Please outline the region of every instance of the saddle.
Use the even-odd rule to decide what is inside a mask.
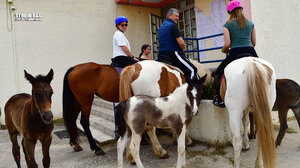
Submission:
[[[164,55],[160,55],[160,58],[163,57],[163,59],[157,59],[156,61],[160,62],[165,64],[173,69],[174,69],[178,71],[183,74],[184,74],[183,71],[174,65],[169,57]]]
[[[113,61],[113,57],[111,60],[112,60],[111,66],[113,66],[115,68],[119,75],[119,77],[121,73],[124,67],[123,67],[119,64]]]

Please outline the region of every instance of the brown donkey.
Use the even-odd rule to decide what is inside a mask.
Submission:
[[[53,78],[53,70],[51,69],[49,73],[45,76],[40,75],[35,77],[29,74],[24,70],[25,74],[25,78],[32,84],[32,96],[25,93],[17,94],[11,97],[7,102],[5,106],[5,119],[6,125],[10,138],[12,142],[12,151],[13,155],[18,167],[19,168],[21,167],[20,162],[20,148],[17,141],[17,137],[21,132],[23,136],[22,144],[26,162],[28,167],[33,168],[38,167],[34,157],[35,144],[39,139],[42,145],[43,157],[43,167],[48,168],[50,165],[50,160],[49,151],[50,145],[52,141],[52,136],[51,134],[54,126],[53,123],[53,115],[51,111],[51,97],[53,93],[50,83]]]

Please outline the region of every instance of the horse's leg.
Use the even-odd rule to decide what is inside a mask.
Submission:
[[[26,150],[24,144],[24,138],[23,138],[21,143],[22,143],[23,152],[25,156],[25,160],[27,165],[29,165],[29,161],[28,156],[26,152]]]
[[[249,116],[250,126],[250,130],[249,139],[255,139],[256,137],[255,127],[254,118],[252,117],[254,117],[252,112],[249,112]]]
[[[81,146],[79,144],[79,138],[77,129],[76,122],[77,119],[81,109],[80,106],[80,105],[76,99],[74,99],[74,110],[75,116],[74,114],[73,122],[71,122],[72,126],[71,127],[75,129],[71,129],[69,130],[70,138],[70,142],[69,142],[71,146],[72,146],[74,151],[79,152],[77,151],[81,151],[83,150]]]
[[[300,108],[299,107],[295,109],[292,109],[293,112],[295,117],[296,117],[296,119],[298,123],[299,129],[300,127]]]
[[[239,168],[240,162],[240,154],[242,147],[242,143],[241,139],[240,130],[241,114],[242,110],[232,109],[231,111],[227,103],[227,106],[229,114],[229,121],[232,134],[232,141],[234,152],[234,168]]]
[[[261,148],[258,144],[257,147],[257,158],[255,164],[255,168],[262,168],[263,167],[262,152]],[[259,137],[258,135],[257,142],[259,142]]]
[[[156,128],[155,127],[151,127],[146,129],[152,144],[153,149],[156,156],[162,159],[168,158],[170,156],[167,153],[162,147],[158,140],[155,132]]]
[[[80,122],[89,141],[91,150],[95,151],[95,154],[98,155],[103,155],[105,154],[103,150],[99,147],[97,145],[93,138],[92,134],[90,130],[89,118],[91,109],[92,102],[90,103],[84,106],[80,106],[82,107],[82,113],[81,120]]]
[[[128,140],[128,132],[126,131],[124,136],[119,138],[119,140],[117,142],[117,150],[118,164],[118,168],[122,168],[123,166],[123,155],[126,145],[126,144]]]
[[[279,108],[278,111],[278,115],[280,123],[280,129],[276,139],[275,146],[276,144],[276,147],[280,145],[283,138],[288,127],[287,122],[287,116],[288,108]]]
[[[49,135],[45,135],[41,140],[42,147],[43,157],[43,164],[44,168],[49,168],[50,164],[50,160],[49,149],[52,141],[52,137],[51,132]]]
[[[22,167],[20,165],[20,148],[18,144],[17,138],[18,134],[19,133],[15,130],[14,132],[7,131],[9,132],[10,139],[13,145],[12,149],[12,153],[14,157],[14,159],[16,163],[18,168]]]
[[[249,150],[249,141],[248,134],[249,118],[249,111],[250,111],[248,107],[244,112],[243,118],[242,120],[244,132],[243,137],[242,149],[245,150]]]
[[[35,151],[33,150],[35,150],[35,146],[37,141],[36,139],[30,139],[24,136],[24,147],[26,154],[28,158],[29,164],[27,164],[28,167],[33,168],[37,168],[38,166],[35,160],[34,155]]]
[[[131,153],[138,168],[143,168],[143,166],[139,156],[139,152],[141,139],[141,135],[136,133],[133,131],[132,130],[131,141],[129,147],[129,149]]]
[[[178,145],[178,153],[177,166],[175,167],[180,168],[184,168],[186,167],[185,156],[185,145],[186,129],[186,125],[183,125],[181,132],[179,135],[177,143]]]
[[[133,164],[135,164],[134,160],[133,159],[132,155],[129,149],[129,146],[131,142],[131,137],[128,137],[128,139],[126,145],[126,159]]]

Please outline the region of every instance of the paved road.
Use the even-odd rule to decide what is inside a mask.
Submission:
[[[84,150],[80,152],[73,152],[72,148],[68,145],[68,139],[61,139],[54,135],[53,136],[53,141],[50,149],[51,163],[51,167],[56,168],[68,168],[66,167],[75,168],[113,168],[117,167],[117,154],[116,145],[112,143],[104,145],[101,145],[106,153],[106,156],[95,156],[93,152],[90,151],[87,140],[84,136],[80,136]],[[187,149],[187,166],[193,168],[228,168],[232,167],[233,150],[231,146],[224,148],[218,149],[198,143],[195,146]],[[277,168],[300,168],[300,137],[299,132],[294,134],[286,134],[281,145],[277,150]],[[140,153],[142,162],[146,168],[159,168],[176,167],[177,155],[177,148],[168,136],[160,135],[159,138],[167,152],[168,151],[170,158],[162,160],[155,157],[153,153],[150,145],[143,146]],[[16,167],[16,166],[11,153],[11,143],[6,130],[0,130],[0,168],[7,168]],[[256,141],[252,139],[250,146],[250,150],[241,154],[241,168],[253,168],[256,156]],[[41,160],[42,160],[41,153],[41,145],[38,143],[36,147],[36,159],[39,166],[42,167]],[[296,121],[289,121],[289,126],[298,132],[298,128]],[[21,155],[21,161],[22,167],[26,167],[23,152]],[[60,125],[56,125],[54,131],[59,131],[64,129],[64,127]],[[134,168],[134,166],[125,161],[125,168]]]

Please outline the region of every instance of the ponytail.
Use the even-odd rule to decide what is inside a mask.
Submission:
[[[242,11],[242,8],[237,8],[235,9],[231,12],[229,22],[230,20],[231,24],[233,24],[232,20],[235,19],[237,21],[239,28],[239,29],[243,29],[244,28],[248,25],[247,22],[247,21]]]

